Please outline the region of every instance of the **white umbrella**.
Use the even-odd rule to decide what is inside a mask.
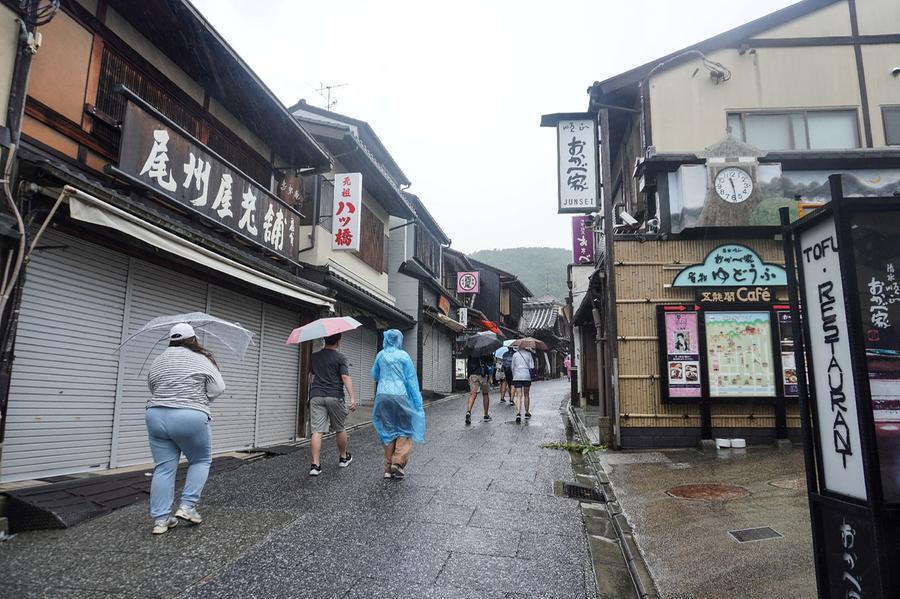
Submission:
[[[189,313],[158,317],[151,320],[120,344],[116,351],[137,339],[152,335],[158,337],[157,343],[167,339],[169,330],[174,324],[185,323],[190,324],[198,333],[202,331],[216,339],[238,358],[242,360],[249,346],[252,342],[253,333],[235,322],[231,322],[200,312]]]

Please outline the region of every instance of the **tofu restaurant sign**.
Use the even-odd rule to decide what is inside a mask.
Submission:
[[[558,213],[591,213],[599,210],[600,179],[598,171],[598,131],[596,115],[585,114],[583,118],[564,119],[557,122],[558,166],[559,206]]]
[[[109,169],[115,175],[140,185],[235,233],[256,245],[292,261],[298,260],[299,232],[303,216],[283,201],[138,98],[127,92],[128,99],[122,130],[118,167]]]

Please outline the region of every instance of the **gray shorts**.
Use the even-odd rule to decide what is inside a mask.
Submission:
[[[310,421],[312,433],[321,433],[326,434],[331,430],[335,432],[343,432],[345,429],[345,419],[349,411],[344,399],[335,397],[319,397],[310,398]]]

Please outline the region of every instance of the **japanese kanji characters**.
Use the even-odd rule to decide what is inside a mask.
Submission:
[[[360,210],[358,204],[360,193],[360,175],[347,174],[335,176],[335,187],[333,223],[333,249],[357,249],[359,245],[358,234],[360,223]]]
[[[187,189],[191,188],[193,182],[195,190],[201,193],[199,196],[191,201],[192,206],[204,207],[207,203],[208,189],[211,167],[211,163],[195,156],[192,151],[189,156],[189,162],[184,164],[183,168],[186,176],[183,187]]]
[[[169,161],[168,151],[169,133],[164,129],[158,129],[153,132],[154,142],[149,155],[144,164],[139,174],[143,175],[147,174],[151,179],[155,180],[160,187],[167,191],[174,192],[177,188],[177,183],[174,179],[171,170],[168,165]]]
[[[218,214],[220,218],[234,217],[231,209],[232,193],[232,188],[233,180],[232,175],[225,173],[221,175],[221,180],[216,197],[211,207]]]
[[[238,225],[239,228],[245,230],[255,237],[258,233],[258,229],[256,225],[255,215],[257,204],[257,197],[249,187],[243,193],[241,207],[243,212]]]

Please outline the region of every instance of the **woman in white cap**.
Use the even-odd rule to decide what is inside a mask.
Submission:
[[[169,346],[151,365],[148,376],[148,385],[151,395],[146,407],[145,417],[151,451],[155,464],[151,486],[150,509],[154,524],[152,534],[162,534],[177,525],[178,520],[170,515],[175,493],[175,478],[181,454],[185,454],[189,465],[180,504],[174,516],[197,525],[203,521],[196,507],[208,476],[211,461],[210,402],[224,392],[225,385],[213,355],[199,344],[192,326],[180,322],[170,329]]]

